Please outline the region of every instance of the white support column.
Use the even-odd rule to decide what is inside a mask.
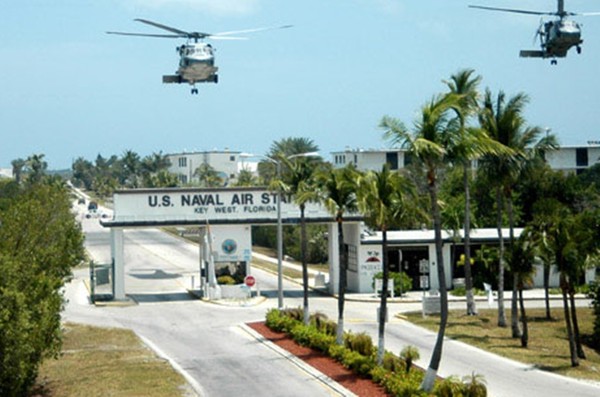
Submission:
[[[328,247],[329,269],[329,293],[334,294],[338,294],[339,290],[339,271],[340,267],[339,258],[338,231],[337,227],[337,223],[328,223]]]
[[[119,228],[111,228],[111,251],[113,263],[113,296],[114,300],[126,300],[125,291],[125,286],[124,279],[125,275],[124,268],[124,238],[123,229]]]

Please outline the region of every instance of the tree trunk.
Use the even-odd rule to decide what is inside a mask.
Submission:
[[[577,354],[580,359],[586,359],[586,356],[582,346],[581,339],[578,322],[577,312],[575,302],[575,292],[572,287],[569,291],[569,295],[571,307],[570,308],[573,327],[574,336],[576,347]]]
[[[543,270],[543,278],[545,298],[546,317],[547,321],[552,319],[550,306],[549,289],[550,267],[549,263],[544,263]]]
[[[382,365],[385,351],[385,342],[384,338],[385,334],[385,323],[387,311],[387,294],[389,275],[389,270],[387,248],[387,231],[384,226],[382,229],[382,256],[383,270],[382,287],[378,321],[379,321],[378,336],[378,342],[377,361],[378,365]]]
[[[521,315],[521,319],[523,330],[521,336],[521,346],[527,349],[528,345],[528,325],[526,313],[523,296],[523,289],[521,285],[518,291],[519,295],[519,300]]]
[[[511,320],[512,338],[521,338],[521,331],[519,327],[517,298],[518,300],[518,286],[519,278],[513,268],[512,298],[511,296]],[[509,188],[506,193],[507,199],[507,209],[509,221],[509,238],[511,253],[514,249],[514,217],[512,201],[512,193]]]
[[[303,290],[303,323],[308,326],[310,314],[309,313],[308,290],[308,272],[306,255],[307,249],[306,225],[305,218],[305,208],[304,204],[300,205],[301,225],[301,256],[302,268]]]
[[[442,233],[441,218],[437,198],[437,187],[435,183],[435,179],[430,178],[430,183],[429,187],[432,206],[432,210],[434,226],[438,282],[439,282],[440,306],[441,310],[440,317],[440,323],[436,340],[428,368],[421,385],[421,389],[429,393],[433,388],[442,355],[443,343],[448,316],[448,300],[444,265],[442,247]]]
[[[512,338],[518,339],[522,337],[521,330],[519,326],[518,300],[519,294],[522,294],[522,290],[518,290],[518,276],[515,272],[513,275],[513,283],[511,305],[511,320]]]
[[[338,319],[336,337],[336,343],[339,345],[343,345],[344,325],[344,316],[345,296],[347,280],[347,257],[345,249],[343,234],[343,220],[341,215],[337,218],[338,234],[338,245],[339,263],[338,306]]]
[[[497,211],[497,228],[499,240],[499,258],[498,281],[498,289],[497,293],[498,299],[498,326],[502,327],[506,327],[506,321],[504,305],[504,239],[502,233],[502,214],[503,210],[501,189],[499,186],[496,191]]]
[[[477,311],[473,291],[473,284],[470,249],[470,225],[471,221],[470,216],[470,198],[469,175],[471,167],[471,161],[467,161],[464,167],[463,181],[465,196],[465,208],[464,231],[464,245],[465,267],[465,285],[466,293],[467,315],[477,315]]]
[[[561,282],[560,281],[561,286],[563,301],[564,314],[568,337],[570,354],[571,358],[571,364],[573,368],[579,366],[579,360],[577,352],[574,335],[572,327],[568,300],[567,295],[568,288],[567,281],[564,275],[560,274]]]

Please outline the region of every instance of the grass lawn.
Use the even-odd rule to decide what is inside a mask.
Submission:
[[[570,364],[569,346],[562,308],[552,308],[553,320],[546,320],[544,309],[527,309],[528,318],[529,338],[528,348],[521,348],[520,339],[513,339],[510,324],[510,310],[506,310],[506,316],[509,326],[505,328],[497,327],[497,310],[479,310],[479,316],[466,316],[463,311],[450,311],[446,336],[511,359],[533,365],[546,371],[577,378],[600,381],[600,352],[584,346],[587,360],[580,360],[580,366],[573,368]],[[591,308],[577,308],[581,336],[592,334],[594,317]],[[420,312],[406,314],[407,319],[416,324],[437,332],[439,321],[439,316],[429,316],[424,318]]]
[[[168,362],[160,358],[151,350],[143,344],[133,332],[126,330],[94,327],[74,324],[66,324],[62,352],[58,360],[48,359],[42,365],[38,379],[38,388],[33,396],[78,396],[93,397],[97,396],[128,397],[134,396],[145,397],[174,397],[195,396],[182,376],[173,369]]]

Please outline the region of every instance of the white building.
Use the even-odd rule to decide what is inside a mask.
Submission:
[[[168,171],[177,176],[181,184],[185,185],[195,182],[200,182],[198,176],[194,175],[196,170],[203,164],[208,164],[218,172],[220,177],[222,178],[226,185],[230,184],[232,180],[236,179],[239,173],[239,163],[244,160],[240,156],[241,152],[226,150],[220,151],[216,150],[199,152],[187,152],[171,154],[167,155],[171,163]]]
[[[401,169],[407,166],[410,162],[410,157],[404,149],[350,149],[348,148],[343,151],[336,152],[332,152],[333,164],[334,168],[342,168],[349,164],[353,164],[357,169],[362,171],[375,170],[381,170],[384,163],[389,163],[391,170]],[[578,173],[600,162],[600,143],[596,142],[590,142],[586,145],[582,146],[562,146],[557,150],[546,153],[546,160],[552,169],[556,170],[560,170],[571,173]]]

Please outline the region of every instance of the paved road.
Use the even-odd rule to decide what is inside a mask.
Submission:
[[[136,229],[125,232],[126,292],[140,304],[124,307],[96,307],[89,305],[87,291],[82,281],[88,275],[86,270],[79,271],[67,290],[68,303],[64,315],[65,320],[108,326],[122,327],[132,329],[158,348],[186,373],[199,395],[207,396],[251,395],[256,396],[327,396],[339,394],[248,335],[240,325],[246,322],[262,320],[266,311],[276,305],[276,277],[260,270],[252,270],[263,294],[270,298],[256,306],[225,306],[193,300],[185,293],[185,288],[190,288],[192,275],[197,274],[198,262],[197,249],[179,239],[152,229]],[[440,371],[441,376],[454,375],[464,376],[475,372],[485,376],[491,397],[512,397],[522,395],[526,389],[528,397],[562,397],[568,395],[597,397],[600,393],[600,387],[543,372],[475,349],[458,342],[446,340]],[[393,317],[386,329],[386,348],[397,353],[407,344],[417,346],[421,353],[420,364],[426,367],[436,335]],[[376,337],[375,317],[377,302],[357,302],[347,303],[347,326],[356,332],[365,331]],[[110,254],[108,231],[100,227],[95,219],[82,221],[89,253],[99,262],[107,262]],[[329,297],[314,295],[310,299],[311,311],[320,311],[336,319],[337,301]],[[284,284],[286,307],[301,306],[301,287],[286,280]],[[391,313],[420,309],[419,303],[393,303],[390,309]]]

